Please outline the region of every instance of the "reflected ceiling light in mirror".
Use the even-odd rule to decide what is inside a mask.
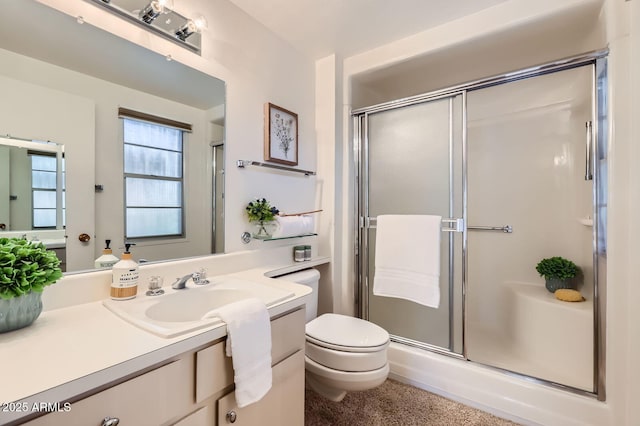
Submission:
[[[150,24],[161,14],[170,12],[173,7],[173,0],[152,0],[146,7],[140,11],[139,16],[142,21],[148,24]]]
[[[198,15],[194,18],[189,20],[181,27],[175,32],[175,36],[181,40],[184,41],[190,36],[195,33],[199,33],[208,28],[208,24],[206,19],[203,15]]]
[[[201,52],[201,31],[207,27],[207,20],[200,14],[192,18],[185,17],[173,10],[174,0],[85,0],[134,23],[198,54]],[[163,19],[156,19],[163,15]]]

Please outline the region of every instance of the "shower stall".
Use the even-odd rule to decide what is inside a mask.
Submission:
[[[546,384],[604,399],[604,319],[607,187],[606,52],[598,52],[434,92],[353,110],[358,186],[358,227],[357,250],[359,309],[361,316],[385,328],[397,342],[474,362]],[[376,217],[387,214],[425,214],[442,216],[440,280],[440,306],[434,309],[403,299],[373,295],[373,279],[375,275]],[[578,289],[586,300],[574,303],[559,301],[547,290],[535,267],[541,259],[555,256],[570,259],[580,267]],[[414,240],[403,242],[407,246],[422,244],[420,230],[416,230]]]

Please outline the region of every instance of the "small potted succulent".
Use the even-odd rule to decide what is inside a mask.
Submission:
[[[275,218],[279,211],[276,207],[272,205],[264,198],[249,202],[245,209],[250,222],[254,222],[256,225],[256,232],[253,233],[254,238],[265,239],[270,238],[275,228]]]
[[[561,257],[557,256],[554,257],[542,259],[535,268],[540,275],[546,279],[545,286],[547,290],[553,293],[558,289],[569,289],[573,288],[572,281],[579,273],[579,268],[571,261]]]
[[[54,283],[63,276],[59,266],[60,262],[55,253],[46,249],[42,243],[15,238],[0,238],[0,333],[18,329],[30,325],[40,314],[42,310],[41,294],[45,287]]]

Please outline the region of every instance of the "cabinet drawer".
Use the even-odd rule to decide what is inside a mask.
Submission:
[[[242,426],[277,425],[304,426],[304,384],[305,376],[304,351],[300,350],[273,367],[273,375],[272,388],[260,401],[242,408],[237,407],[234,391],[218,400],[218,426],[225,425]],[[235,417],[234,422],[230,421],[231,415]]]
[[[178,412],[185,411],[191,402],[193,381],[189,379],[189,372],[194,366],[183,360],[179,360],[154,370],[81,400],[71,404],[70,411],[50,413],[26,424],[33,426],[78,425],[100,425],[103,419],[107,417],[118,418],[121,425],[158,425],[168,421]]]

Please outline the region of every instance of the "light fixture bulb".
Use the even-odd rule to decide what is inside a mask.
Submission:
[[[150,25],[160,14],[164,13],[168,13],[173,6],[173,0],[153,0],[140,12],[139,16],[142,21]]]
[[[203,15],[196,15],[192,20],[196,28],[197,28],[196,32],[201,32],[208,29],[208,23],[206,19]]]
[[[199,33],[208,27],[206,19],[202,15],[198,15],[194,18],[189,20],[181,27],[177,30],[175,32],[176,37],[182,41],[186,41],[187,38],[194,33]]]

